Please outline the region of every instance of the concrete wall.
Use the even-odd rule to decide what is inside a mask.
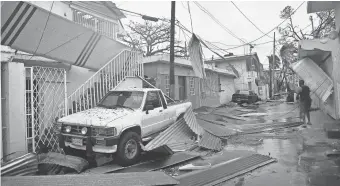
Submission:
[[[207,85],[216,84],[214,89],[218,89],[218,76],[220,76],[221,82],[221,89],[226,91],[219,93],[221,92],[216,91],[211,91],[209,87],[203,86],[199,87],[199,78],[196,78],[194,72],[192,68],[176,65],[175,68],[175,99],[179,99],[179,95],[178,76],[186,76],[186,94],[187,100],[191,101],[194,109],[203,106],[218,106],[227,102],[231,100],[231,97],[235,90],[234,78],[227,76],[218,74],[210,71],[206,71],[209,80]],[[144,66],[144,73],[146,76],[155,78],[156,82],[156,87],[160,88],[166,94],[166,82],[165,78],[169,75],[169,65],[160,63],[145,63]],[[190,78],[194,77],[194,93],[190,92]],[[206,92],[202,94],[200,98],[200,95],[200,91]]]
[[[73,21],[73,12],[70,6],[69,5],[62,2],[54,1],[54,3],[51,12],[55,14],[65,18],[69,20]],[[28,3],[32,4],[43,9],[47,11],[50,11],[52,3],[52,1],[29,1]],[[110,19],[109,20],[109,21],[113,22],[114,23],[118,26],[118,31],[119,33],[123,33],[125,32],[124,30],[119,23],[118,20]],[[108,18],[103,17],[100,18],[106,20],[108,20]]]
[[[328,59],[324,64],[320,65],[320,69],[321,67],[327,74],[328,75],[333,79],[333,85],[334,87],[333,94],[328,98],[326,103],[320,103],[320,107],[327,113],[333,117],[333,118],[338,119],[340,118],[340,74],[338,69],[340,68],[340,38],[335,39],[337,40],[329,40],[325,43],[321,43],[319,39],[311,40],[305,40],[300,43],[302,49],[307,50],[311,50],[318,49],[326,51],[331,51],[331,58]]]
[[[2,102],[3,104],[2,99],[3,99],[2,92],[2,65],[0,62],[0,79],[1,77],[0,82],[0,118],[1,134],[3,135],[2,114]],[[4,142],[2,137],[1,140],[0,146],[1,146],[0,158],[3,159],[3,148]],[[1,164],[3,161],[4,160],[1,160]]]
[[[337,99],[337,113],[338,117],[336,118],[340,119],[340,75],[339,71],[340,67],[340,38],[339,36],[335,42],[336,43],[332,53],[334,63],[333,67],[333,71],[336,72],[334,77],[335,91],[336,89],[335,95],[335,99]],[[336,2],[335,11],[335,15],[336,27],[339,32],[340,32],[340,2]]]
[[[23,103],[25,102],[25,73],[24,64],[11,62],[7,62],[5,63],[1,63],[2,72],[1,75],[1,90],[2,98],[4,98],[2,101],[2,134],[3,154],[7,155],[11,153],[16,152],[13,157],[17,157],[26,153],[27,151],[26,139],[25,108]]]
[[[335,10],[335,20],[337,28],[339,28],[340,26],[340,2],[333,2],[336,3],[335,8],[334,6]]]
[[[126,80],[119,84],[118,85],[116,88],[116,90],[124,89],[129,88],[143,88],[143,84],[142,80],[136,77],[134,78],[130,77],[132,78],[127,78]]]
[[[53,5],[52,10],[51,12],[67,19],[72,21],[73,17],[73,13],[70,7],[66,4],[62,2],[54,1]],[[52,5],[52,1],[31,1],[27,2],[30,3],[41,8],[47,10],[45,11],[50,11]]]
[[[246,63],[246,59],[242,59],[244,60],[231,61],[225,62],[216,62],[215,65],[219,68],[225,69],[227,68],[229,69],[230,68],[228,64],[228,63],[232,64],[239,73],[240,77],[234,80],[235,82],[235,89],[238,90],[247,90],[249,89],[248,82],[252,82],[251,83],[252,90],[256,93],[258,93],[258,88],[256,84],[255,83],[255,78],[257,77],[257,73],[254,71],[248,72],[247,69]]]
[[[68,71],[67,72],[67,89],[68,95],[72,94],[73,92],[89,79],[95,72],[88,69],[72,65],[71,69]]]
[[[228,78],[224,76],[220,76],[221,91],[220,94],[220,103],[223,104],[230,102],[232,98],[232,96],[235,92],[235,86],[234,79],[232,78]]]

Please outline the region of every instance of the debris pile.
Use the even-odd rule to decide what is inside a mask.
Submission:
[[[1,171],[1,176],[22,176],[35,175],[38,170],[38,159],[36,154],[34,153],[29,153],[27,154],[22,156],[5,163],[6,164],[2,164],[0,169]]]
[[[216,135],[217,130],[211,130],[207,125],[201,124],[203,122],[199,122],[192,110],[192,107],[189,107],[182,118],[168,128],[164,131],[160,133],[157,137],[150,141],[150,142],[142,149],[146,151],[150,151],[156,148],[166,145],[174,151],[183,151],[189,149],[197,143],[193,139],[198,138],[198,146],[207,149],[211,150],[218,151],[222,150],[223,146],[222,140],[224,136],[228,136],[228,134],[224,134]],[[206,109],[200,109],[201,111],[206,112]]]
[[[39,163],[39,165],[46,165],[40,167],[44,167],[48,169],[51,169],[51,167],[55,167],[54,170],[55,168],[58,174],[61,170],[64,167],[72,169],[79,173],[86,169],[89,165],[88,161],[85,160],[85,159],[75,156],[65,155],[60,153],[51,152],[44,154],[42,154],[38,155]],[[56,172],[51,172],[51,174],[57,173]]]

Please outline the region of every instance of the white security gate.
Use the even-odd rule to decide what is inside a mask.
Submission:
[[[52,151],[60,151],[58,144],[58,138],[53,131],[53,123],[58,115],[60,115],[60,111],[65,109],[67,95],[66,86],[66,73],[65,69],[41,67],[26,67],[26,97],[25,101],[27,134],[26,132],[28,151],[31,152],[37,152],[44,144]],[[59,104],[64,102],[65,104]]]

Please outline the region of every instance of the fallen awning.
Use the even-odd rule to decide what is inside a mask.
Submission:
[[[305,85],[309,86],[311,91],[312,92],[316,94],[324,103],[327,99],[332,93],[333,86],[333,82],[331,78],[312,60],[309,58],[304,58],[295,63],[291,64],[291,67],[294,71],[297,74],[305,81]]]
[[[129,47],[115,40],[99,34],[88,28],[86,28],[69,20],[26,2],[18,1],[8,1],[2,2],[1,9],[1,45],[9,46],[14,49],[70,64],[91,69],[98,69],[125,49],[129,49]]]

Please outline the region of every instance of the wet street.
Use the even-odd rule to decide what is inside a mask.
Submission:
[[[311,113],[312,126],[306,128],[302,126],[289,128],[285,128],[269,133],[259,133],[242,136],[233,137],[228,143],[225,148],[225,153],[234,151],[243,150],[252,151],[261,154],[270,156],[277,159],[277,162],[258,169],[241,177],[235,178],[224,183],[221,185],[228,186],[263,186],[268,185],[285,186],[289,185],[294,186],[335,186],[340,184],[340,163],[339,158],[335,157],[331,158],[327,157],[326,153],[340,147],[339,140],[331,140],[327,138],[323,129],[323,124],[328,121],[332,121],[332,119],[321,111],[315,111]],[[291,117],[297,117],[299,111],[295,105],[284,103],[277,104],[269,103],[260,106],[255,110],[262,111],[270,115],[261,116],[259,120],[276,119],[278,116],[285,115],[284,118]]]

